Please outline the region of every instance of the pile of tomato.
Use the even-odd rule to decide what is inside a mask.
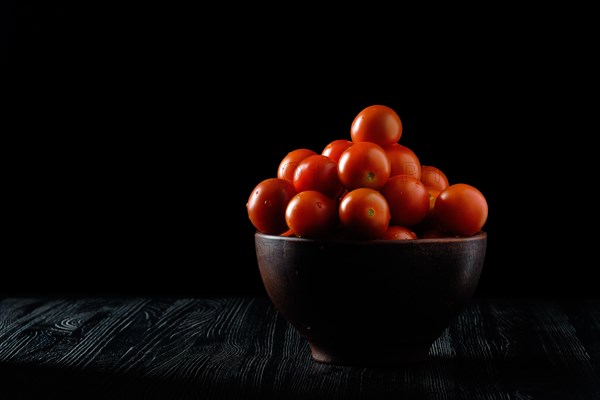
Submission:
[[[276,177],[265,179],[252,190],[246,205],[249,219],[258,231],[267,234],[315,238],[410,240],[420,238],[471,236],[481,231],[488,217],[488,206],[484,195],[474,186],[463,183],[450,184],[446,175],[438,167],[421,164],[415,152],[399,143],[403,132],[402,122],[396,110],[384,105],[371,105],[360,111],[351,123],[350,139],[334,139],[320,153],[303,148],[290,151],[280,162]]]

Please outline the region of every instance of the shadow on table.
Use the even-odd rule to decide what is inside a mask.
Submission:
[[[593,370],[587,371],[565,365],[559,367],[542,358],[535,358],[519,360],[494,360],[471,358],[431,356],[424,365],[408,368],[362,368],[315,363],[307,365],[303,362],[297,361],[298,373],[279,376],[274,372],[259,379],[251,372],[236,375],[233,371],[227,379],[211,379],[199,380],[194,377],[194,371],[188,371],[187,377],[173,377],[162,371],[166,377],[142,375],[135,372],[121,373],[105,370],[60,368],[53,366],[0,363],[0,372],[3,393],[10,392],[10,399],[51,399],[80,394],[87,399],[256,399],[361,399],[378,398],[445,399],[500,398],[521,399],[600,399],[600,388]]]
[[[85,370],[52,366],[0,363],[0,373],[3,393],[10,393],[10,399],[49,399],[69,397],[73,395],[81,395],[86,399],[169,399],[206,398],[227,398],[232,395],[239,399],[240,388],[236,386],[234,382],[223,391],[206,382],[179,379],[143,376],[136,373],[116,373],[109,371],[87,369]]]
[[[488,398],[527,399],[562,399],[600,399],[600,380],[593,368],[586,368],[585,363],[581,361],[561,364],[553,362],[542,356],[516,359],[481,358],[449,357],[430,356],[425,366],[421,368],[419,373],[421,382],[429,382],[429,387],[445,388],[447,398]]]

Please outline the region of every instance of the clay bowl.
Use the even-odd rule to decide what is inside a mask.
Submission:
[[[392,366],[418,363],[425,360],[432,344],[450,323],[470,301],[477,287],[486,252],[487,236],[485,232],[466,238],[442,238],[399,241],[379,240],[375,241],[315,240],[255,233],[256,254],[261,277],[267,293],[276,308],[308,342],[314,360],[326,363],[351,365]]]

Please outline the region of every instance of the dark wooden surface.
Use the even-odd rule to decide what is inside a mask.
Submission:
[[[194,399],[295,398],[357,399],[388,398],[474,399],[600,399],[600,299],[543,300],[521,299],[477,299],[461,314],[435,343],[424,366],[411,369],[346,367],[316,363],[312,360],[306,343],[264,297],[229,297],[225,298],[91,298],[79,299],[7,298],[0,301],[0,399],[39,398],[128,398]]]

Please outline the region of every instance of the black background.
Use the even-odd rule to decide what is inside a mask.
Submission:
[[[0,293],[11,295],[51,294],[66,295],[187,295],[253,294],[263,292],[254,256],[253,231],[244,206],[255,184],[275,175],[280,159],[293,149],[303,147],[320,152],[332,139],[348,139],[351,121],[364,106],[384,103],[397,111],[405,125],[401,142],[415,151],[422,163],[441,167],[452,183],[463,182],[477,186],[489,200],[488,250],[478,296],[580,296],[595,291],[590,247],[593,209],[584,150],[589,129],[578,124],[585,109],[576,106],[572,89],[580,87],[577,53],[568,47],[558,48],[553,36],[510,37],[496,26],[485,31],[461,30],[429,40],[421,36],[390,38],[390,44],[383,44],[375,33],[353,43],[355,31],[347,32],[351,46],[344,47],[341,34],[312,40],[300,30],[295,36],[275,35],[286,23],[268,29],[259,24],[208,30],[203,26],[209,16],[179,24],[156,10],[147,17],[108,18],[83,10],[84,18],[74,18],[75,10],[56,5],[23,3],[16,9],[18,37],[8,43],[9,62],[18,74],[14,104],[19,127],[8,179],[15,184],[6,193],[15,203],[9,214],[15,219],[2,268],[11,278],[0,282]],[[571,70],[555,66],[556,54],[570,58]]]

